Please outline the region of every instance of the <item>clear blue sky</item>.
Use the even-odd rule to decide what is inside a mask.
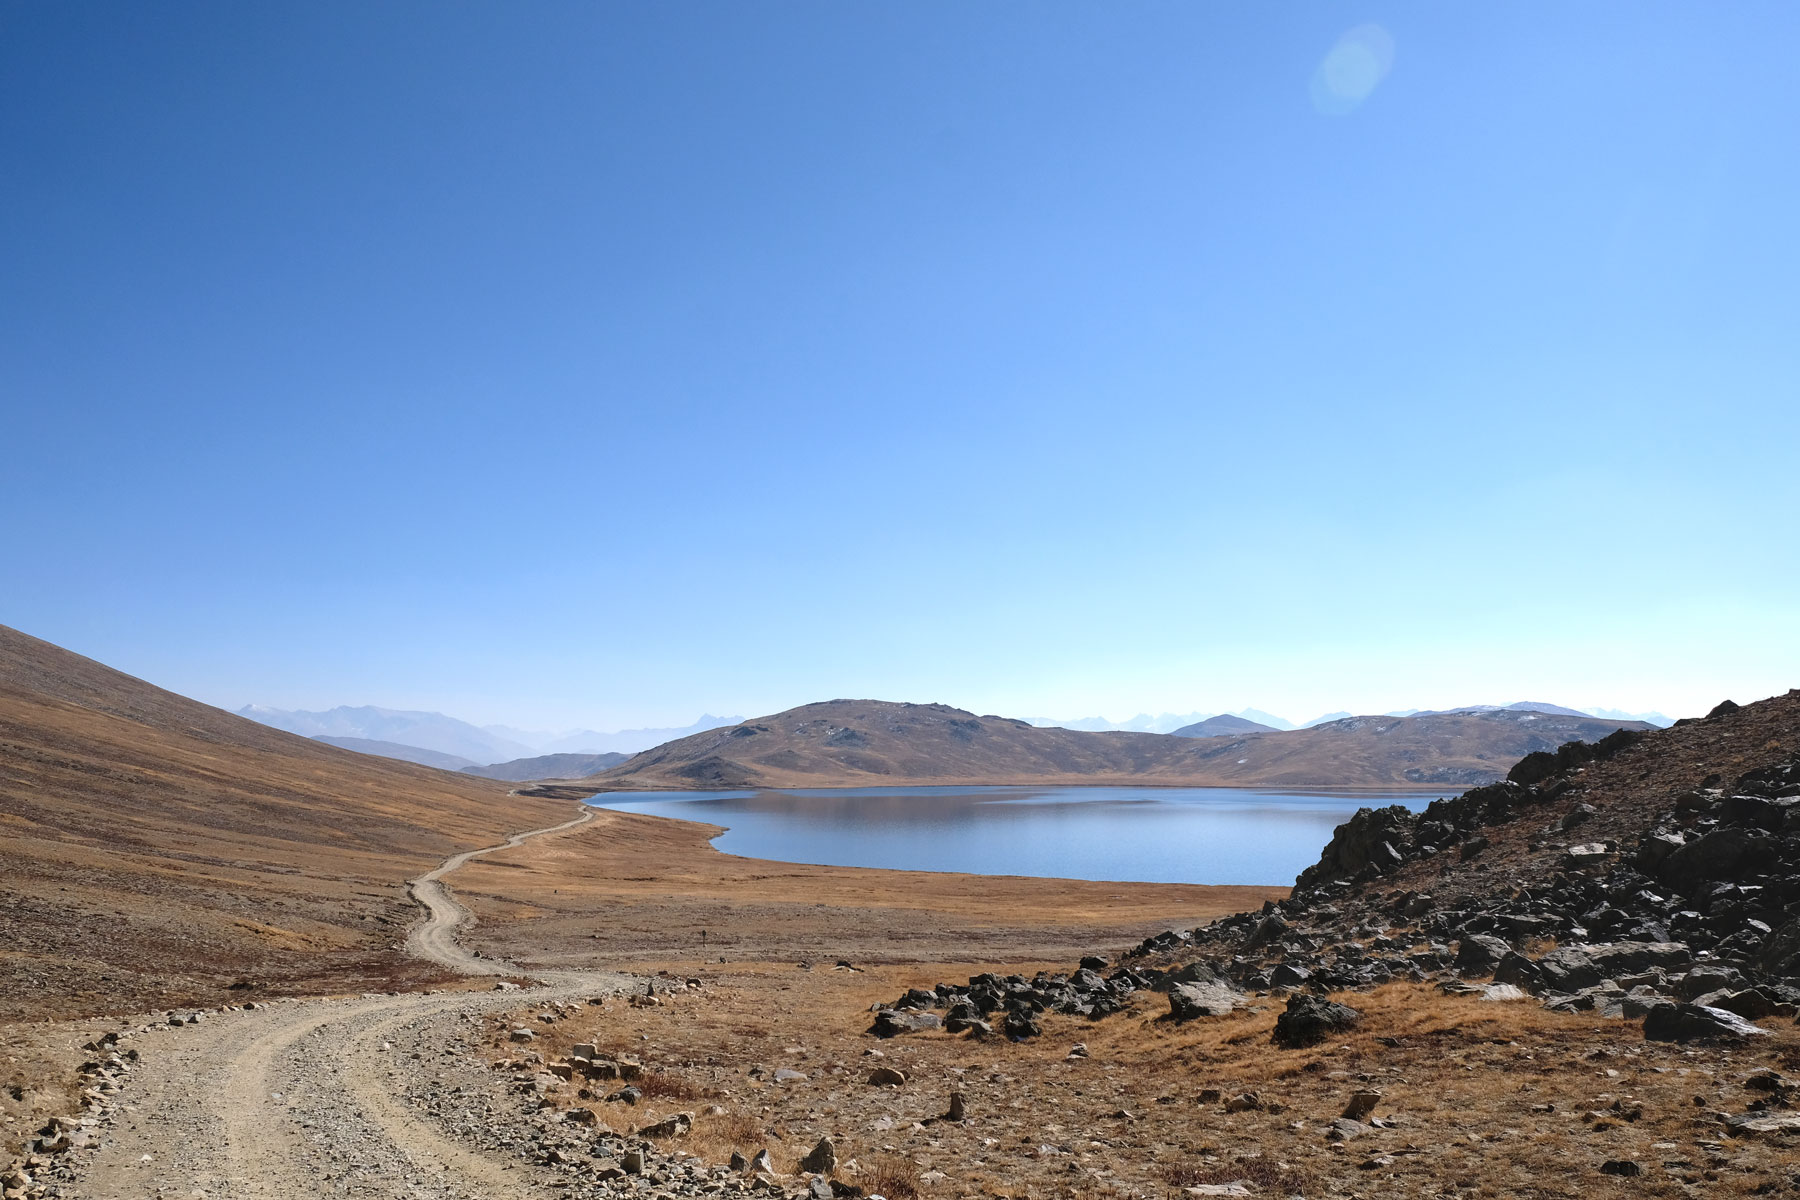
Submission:
[[[1800,6],[1771,4],[575,3],[118,4],[4,0],[0,18],[0,620],[220,705],[375,703],[524,725],[624,727],[857,694],[1055,717],[1256,706],[1290,716],[1521,699],[1686,711],[1800,686]]]

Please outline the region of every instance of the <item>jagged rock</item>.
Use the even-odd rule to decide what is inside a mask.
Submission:
[[[1296,892],[1309,892],[1324,884],[1356,877],[1371,869],[1378,874],[1391,869],[1403,859],[1397,847],[1412,844],[1412,832],[1418,818],[1403,806],[1395,805],[1380,809],[1359,809],[1349,821],[1337,826],[1318,863],[1302,872],[1296,882]]]
[[[1182,1022],[1202,1017],[1227,1016],[1234,1008],[1239,997],[1233,990],[1222,984],[1183,983],[1175,986],[1169,991],[1170,1015],[1175,1021]]]
[[[1694,1001],[1699,995],[1722,990],[1734,990],[1745,986],[1747,981],[1740,970],[1721,964],[1707,964],[1694,967],[1674,983],[1671,991],[1676,998],[1683,1001]]]
[[[1274,1044],[1288,1048],[1298,1048],[1316,1044],[1353,1026],[1361,1015],[1356,1009],[1309,994],[1298,994],[1289,999],[1286,1009],[1278,1018],[1272,1037]]]
[[[829,1137],[821,1137],[813,1148],[799,1164],[802,1171],[824,1175],[835,1171],[837,1159],[834,1145]]]
[[[1511,951],[1511,947],[1503,938],[1485,934],[1476,934],[1465,938],[1458,944],[1455,961],[1456,970],[1466,975],[1490,973]]]
[[[1800,1135],[1800,1114],[1770,1115],[1765,1112],[1726,1117],[1726,1124],[1731,1133],[1741,1136]]]
[[[1499,985],[1510,985],[1534,994],[1547,987],[1548,978],[1546,972],[1536,963],[1524,955],[1515,951],[1508,951],[1494,968],[1494,982]]]
[[[1248,951],[1277,940],[1290,926],[1279,912],[1272,912],[1261,919],[1245,940],[1242,949]]]
[[[1015,1010],[1007,1014],[1004,1025],[1004,1032],[1007,1037],[1014,1040],[1021,1040],[1042,1035],[1041,1027],[1032,1013]]]
[[[1757,967],[1770,976],[1781,977],[1800,976],[1800,918],[1796,918],[1775,931],[1764,941],[1756,959]]]
[[[1656,1005],[1645,1017],[1644,1032],[1647,1040],[1682,1042],[1714,1038],[1739,1039],[1769,1035],[1764,1031],[1736,1014],[1719,1009],[1690,1004],[1669,1004]]]
[[[943,1023],[939,1017],[932,1013],[905,1012],[893,1009],[883,1009],[878,1012],[868,1032],[879,1038],[890,1038],[908,1033],[941,1028]]]
[[[1673,851],[1660,865],[1659,875],[1686,890],[1708,881],[1731,881],[1740,877],[1746,864],[1762,856],[1768,836],[1759,830],[1728,826],[1715,829]]]
[[[1772,1016],[1794,1016],[1796,1011],[1793,1005],[1782,1003],[1759,988],[1746,988],[1739,990],[1718,990],[1695,997],[1692,1002],[1696,1005],[1723,1010],[1753,1021]]]
[[[1605,843],[1585,843],[1570,847],[1563,856],[1563,865],[1569,869],[1581,869],[1601,864],[1605,861],[1610,852]]]
[[[1270,985],[1276,988],[1290,989],[1304,986],[1312,977],[1312,972],[1306,968],[1296,964],[1284,962],[1276,966],[1270,974]]]
[[[1561,947],[1537,961],[1536,966],[1543,975],[1546,985],[1564,993],[1595,986],[1606,980],[1637,975],[1654,968],[1670,971],[1686,970],[1693,956],[1685,943],[1618,942],[1590,944],[1577,943]]]

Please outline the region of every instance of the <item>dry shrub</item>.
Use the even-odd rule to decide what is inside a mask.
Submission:
[[[734,1110],[716,1119],[712,1127],[718,1137],[737,1150],[747,1150],[760,1145],[766,1137],[760,1121],[754,1114],[740,1110]]]
[[[921,1193],[918,1168],[909,1158],[895,1154],[882,1154],[875,1161],[865,1190],[892,1200],[915,1200]]]
[[[771,1139],[755,1114],[741,1110],[732,1110],[723,1114],[699,1117],[688,1139],[688,1150],[710,1160],[724,1161],[734,1150],[749,1155],[771,1143]]]
[[[1182,1188],[1247,1181],[1252,1185],[1252,1190],[1269,1191],[1284,1195],[1319,1195],[1318,1183],[1309,1171],[1288,1166],[1260,1157],[1244,1156],[1229,1164],[1172,1163],[1159,1166],[1158,1173],[1165,1182],[1176,1188]]]
[[[645,1098],[681,1101],[693,1101],[701,1099],[706,1095],[704,1090],[677,1076],[655,1071],[646,1071],[632,1084],[640,1090]]]

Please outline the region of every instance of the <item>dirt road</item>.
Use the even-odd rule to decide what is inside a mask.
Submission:
[[[62,1156],[71,1170],[61,1194],[98,1200],[140,1200],[156,1196],[273,1200],[315,1196],[483,1198],[548,1196],[553,1175],[499,1142],[484,1147],[482,1133],[496,1116],[487,1069],[478,1059],[480,1021],[492,1011],[590,998],[630,986],[628,976],[584,972],[557,975],[546,988],[286,1001],[214,1015],[174,1028],[165,1021],[138,1032],[126,1043],[142,1057],[113,1104],[103,1109],[86,1135],[95,1145]],[[408,950],[470,974],[512,973],[514,967],[471,955],[455,943],[455,931],[470,919],[441,882],[446,873],[491,848],[455,856],[412,884],[426,917],[407,939]],[[573,821],[509,838],[505,846],[576,827],[591,817],[585,812]]]
[[[409,883],[410,895],[426,911],[426,918],[409,933],[406,942],[407,952],[465,974],[478,975],[517,974],[517,969],[510,964],[476,956],[457,943],[456,933],[474,920],[467,909],[456,901],[442,882],[443,878],[473,859],[501,850],[515,848],[530,839],[560,832],[585,824],[593,818],[594,810],[585,806],[579,816],[562,824],[512,835],[501,844],[451,856],[436,868]]]

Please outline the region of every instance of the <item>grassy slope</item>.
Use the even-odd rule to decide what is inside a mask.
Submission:
[[[0,929],[0,1020],[221,1000],[231,982],[249,978],[266,990],[372,986],[412,972],[392,951],[413,916],[402,882],[458,850],[493,843],[509,831],[552,823],[570,812],[567,802],[509,796],[506,784],[358,754],[268,728],[171,693],[0,625]]]

